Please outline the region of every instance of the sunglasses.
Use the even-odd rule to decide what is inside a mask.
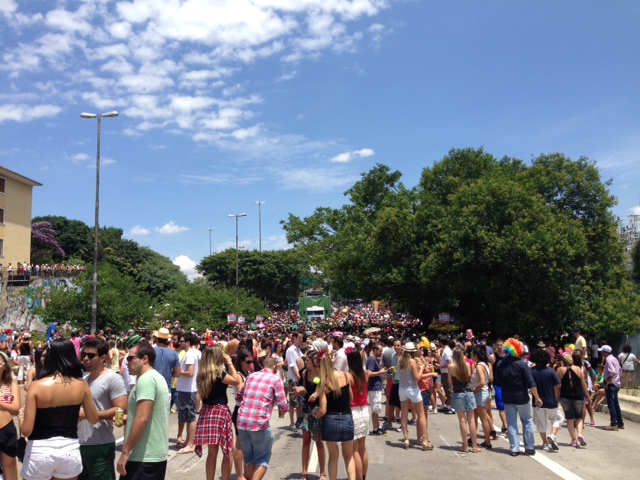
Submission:
[[[137,358],[141,358],[138,356],[133,356],[129,355],[126,357],[126,361],[129,363],[135,359]]]
[[[251,360],[246,360],[243,362],[247,364],[251,364],[253,363],[253,359],[249,359]]]
[[[94,353],[82,352],[81,354],[81,358],[83,358],[87,357],[91,360],[92,360],[99,354]]]

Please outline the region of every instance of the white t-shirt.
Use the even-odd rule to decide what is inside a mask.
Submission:
[[[298,382],[299,378],[293,371],[293,367],[297,367],[296,363],[297,359],[303,356],[300,348],[295,345],[291,345],[286,352],[286,358],[288,370],[289,378],[297,382]]]
[[[182,371],[187,371],[189,365],[194,365],[193,377],[179,376],[177,384],[177,391],[182,392],[197,392],[197,386],[196,379],[199,368],[199,362],[201,358],[201,352],[195,348],[190,348],[186,353],[181,365]]]
[[[443,349],[441,356],[441,367],[440,369],[441,373],[447,373],[448,375],[448,367],[452,362],[452,350],[448,346]]]
[[[635,363],[637,363],[637,357],[632,353],[625,353],[623,352],[619,354],[618,358],[622,366],[622,371],[629,371],[634,372]]]

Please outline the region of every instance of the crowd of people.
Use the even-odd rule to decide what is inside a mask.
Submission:
[[[49,264],[32,264],[25,262],[19,262],[14,266],[11,262],[5,266],[0,263],[0,278],[7,278],[10,280],[18,277],[27,279],[32,277],[45,278],[69,276],[73,276],[86,271],[85,265],[63,263]]]
[[[609,345],[585,339],[579,329],[559,340],[541,339],[531,346],[515,336],[506,340],[475,336],[471,330],[460,336],[440,335],[430,340],[421,334],[417,319],[366,309],[356,324],[353,312],[341,311],[350,321],[330,321],[325,327],[304,325],[295,319],[263,329],[197,332],[169,324],[146,336],[132,330],[119,335],[71,333],[69,340],[56,322],[48,326],[45,343],[34,346],[29,332],[9,332],[0,337],[0,420],[2,436],[0,459],[6,480],[18,479],[17,457],[23,455],[21,477],[27,480],[43,478],[115,479],[117,470],[121,479],[164,479],[169,448],[176,448],[179,455],[206,455],[206,480],[214,480],[220,452],[222,480],[228,480],[234,469],[238,479],[262,480],[269,466],[274,440],[269,420],[275,407],[281,418],[288,417],[290,430],[301,437],[301,480],[308,479],[311,447],[315,443],[322,480],[336,480],[341,459],[349,480],[366,480],[369,468],[367,439],[399,431],[403,448],[431,452],[434,448],[429,436],[429,416],[440,414],[457,415],[461,452],[477,454],[493,448],[498,434],[508,438],[510,455],[536,455],[535,426],[545,452],[559,449],[558,431],[566,423],[569,439],[565,443],[577,449],[587,447],[585,425],[594,426],[593,405],[606,399],[610,414],[609,431],[625,429],[617,397],[625,374],[639,362],[627,346],[617,358]],[[117,464],[113,422],[126,424],[125,438]],[[178,431],[170,432],[169,419],[172,413],[178,414]],[[500,424],[494,424],[492,412],[494,401]],[[23,383],[26,396],[23,406],[19,384]],[[18,415],[19,431],[13,428],[13,417]],[[14,379],[12,366],[18,364],[19,372]],[[525,449],[520,450],[520,426]]]

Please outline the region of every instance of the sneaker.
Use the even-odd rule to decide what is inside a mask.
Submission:
[[[551,452],[552,451],[552,447],[547,443],[545,443],[542,447],[543,451],[547,452]]]
[[[536,453],[534,449],[530,450],[526,448],[523,454],[529,456],[534,456]]]
[[[624,429],[625,428],[624,425],[618,425],[619,430],[620,429]]]
[[[289,430],[294,431],[298,430],[297,429],[296,425],[295,424],[291,424],[289,427]]]
[[[574,442],[571,442],[570,446],[574,448],[578,449],[580,448],[580,444],[576,441],[572,441]]]
[[[393,428],[393,425],[390,423],[386,423],[386,422],[382,425],[381,429],[385,431]]]
[[[383,428],[378,428],[379,435],[384,436],[388,435],[387,434],[386,430],[381,429]]]
[[[443,413],[447,411],[448,409],[448,407],[447,406],[443,406],[441,407],[436,411]]]
[[[417,424],[416,420],[413,420],[413,419],[409,421],[408,424],[410,426],[415,426]]]
[[[430,413],[434,411],[433,407],[434,406],[430,405],[428,406],[428,410]]]
[[[490,434],[490,436],[492,440],[496,440],[497,438],[497,432],[495,431],[491,431]]]
[[[370,435],[373,436],[380,436],[382,435],[382,431],[380,427],[379,429],[375,429],[370,432]]]
[[[438,410],[434,409],[430,411],[430,414],[436,415],[438,414]]]
[[[619,429],[619,427],[617,426],[607,426],[603,428],[603,430],[608,431],[618,431]]]
[[[554,435],[550,435],[547,437],[547,441],[548,445],[550,445],[553,450],[557,450],[559,449],[557,441],[555,436]]]
[[[584,437],[580,435],[578,436],[578,440],[580,444],[580,445],[584,447],[587,446],[587,442],[584,438]]]
[[[596,426],[596,424],[594,420],[591,420],[589,424],[589,426],[594,427]]]

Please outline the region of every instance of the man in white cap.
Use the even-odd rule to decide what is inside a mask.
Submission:
[[[608,409],[610,414],[610,426],[605,427],[604,430],[609,431],[617,431],[624,428],[624,423],[621,412],[618,395],[621,385],[621,366],[618,360],[612,353],[612,348],[608,345],[603,345],[599,350],[604,360],[604,373],[605,389]]]

